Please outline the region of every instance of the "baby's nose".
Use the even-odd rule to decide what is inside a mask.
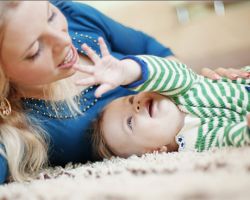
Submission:
[[[139,112],[140,110],[140,105],[141,107],[140,103],[141,104],[140,100],[135,97],[133,100],[133,107],[136,112]]]
[[[140,110],[140,101],[139,101],[135,103],[135,108],[136,112],[139,112]]]

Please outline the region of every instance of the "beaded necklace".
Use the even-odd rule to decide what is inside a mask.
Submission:
[[[60,119],[64,119],[73,118],[80,115],[80,113],[76,113],[76,112],[72,114],[67,105],[66,101],[64,100],[57,101],[56,104],[57,105],[56,109],[52,107],[51,102],[51,100],[38,99],[32,98],[22,98],[22,103],[25,109],[29,112],[33,114],[38,114],[51,118]],[[92,86],[84,90],[78,95],[74,96],[74,101],[77,102],[78,106],[83,114],[85,112],[90,108],[95,105],[99,98],[94,98],[94,94],[93,91],[94,91],[96,87]]]
[[[86,52],[85,51],[81,49],[81,45],[84,43],[86,43],[91,47],[95,46],[96,47],[100,45],[99,44],[96,38],[94,38],[91,36],[84,34],[79,34],[78,32],[74,32],[75,35],[72,38],[74,44],[75,42],[76,46],[80,46],[75,48],[78,50],[76,51],[80,51],[79,52],[86,55]],[[97,53],[94,49],[95,48],[91,48],[99,55],[97,56],[101,56],[99,49],[99,47],[98,48],[97,47],[98,51]]]

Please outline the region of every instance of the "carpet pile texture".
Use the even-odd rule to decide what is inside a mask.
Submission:
[[[99,162],[75,165],[68,164],[65,168],[60,167],[49,168],[40,173],[39,177],[27,183],[11,183],[0,186],[0,200],[61,200],[76,200],[80,199],[103,200],[131,200],[137,199],[144,200],[148,199],[159,200],[209,200],[207,199],[233,200],[250,199],[250,147],[242,148],[229,148],[221,149],[200,153],[189,152],[173,153],[157,153],[147,154],[141,157],[133,156],[127,159],[115,158]]]

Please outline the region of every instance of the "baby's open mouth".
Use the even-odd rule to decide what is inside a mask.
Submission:
[[[153,99],[149,99],[146,103],[146,108],[148,112],[150,117],[152,118],[153,116]]]

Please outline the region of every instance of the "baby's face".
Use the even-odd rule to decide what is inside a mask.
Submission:
[[[160,149],[165,146],[169,149],[171,147],[176,146],[175,137],[183,125],[184,115],[171,100],[161,95],[150,92],[145,93],[140,93],[136,95],[128,96],[117,99],[109,104],[106,108],[103,118],[102,127],[105,141],[113,152],[117,155],[123,157],[127,157],[133,154],[140,155],[144,153],[155,151]]]

